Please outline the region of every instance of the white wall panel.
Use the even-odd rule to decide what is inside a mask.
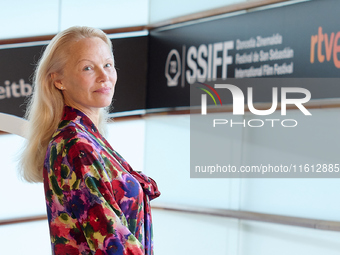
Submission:
[[[41,183],[37,184],[33,184],[22,181],[20,178],[17,170],[18,164],[19,153],[24,140],[25,139],[15,135],[0,135],[0,148],[1,162],[0,173],[1,177],[0,194],[1,205],[0,214],[0,219],[4,219],[29,216],[34,215],[42,215],[46,214],[46,210],[43,185]]]
[[[126,0],[122,1],[114,0],[101,0],[97,1],[85,0],[81,1],[73,0],[62,0],[61,23],[61,28],[62,30],[74,25],[89,26],[105,29],[134,26],[146,25],[148,21],[148,0]]]
[[[161,202],[209,207],[236,209],[291,216],[340,221],[339,215],[340,207],[336,197],[340,192],[340,179],[304,178],[254,178],[232,179],[190,179],[189,173],[190,141],[190,118],[187,114],[180,116],[159,116],[146,118],[145,164],[148,174],[156,180],[162,193],[153,203]],[[288,111],[289,118],[298,118],[301,129],[291,130],[285,135],[272,128],[245,128],[243,133],[236,133],[231,130],[225,134],[230,138],[230,145],[235,151],[229,157],[236,157],[236,161],[241,158],[244,165],[253,165],[262,162],[280,163],[291,159],[312,163],[323,161],[337,163],[340,141],[340,135],[338,131],[339,124],[339,108],[310,110],[313,116],[302,121],[296,114],[300,112]],[[223,227],[236,230],[224,241],[229,250],[216,244],[225,254],[259,254],[263,255],[276,254],[337,254],[339,245],[339,233],[335,232],[317,230],[247,221],[243,221],[242,228],[237,231],[237,225],[232,225],[225,223],[223,218],[217,218],[221,226],[217,231],[211,224],[205,228],[207,232],[214,233],[217,237],[224,232]],[[194,249],[202,240],[193,234],[196,243],[190,242],[193,228],[198,232],[195,220],[187,220],[197,216],[153,210],[154,218],[156,252],[168,254],[174,251],[166,243],[169,238],[175,238],[175,242],[186,251],[190,247]],[[214,251],[215,245],[210,246],[202,241],[202,251],[194,251],[198,254],[205,254],[207,248],[213,250],[210,254],[221,254]],[[178,254],[182,254],[182,249],[178,249]],[[204,218],[205,223],[211,219]],[[251,117],[247,115],[246,120]],[[239,242],[239,246],[234,244]]]
[[[0,0],[0,19],[1,23],[0,30],[0,39],[14,38],[19,37],[28,37],[33,36],[54,34],[58,32],[58,24],[59,2],[58,0],[35,0],[31,1],[19,0],[13,0],[9,1],[5,0]]]
[[[142,119],[138,120],[119,121],[108,124],[108,134],[107,139],[111,146],[131,165],[133,169],[140,171],[144,171],[144,154],[145,132],[145,121]]]
[[[48,223],[46,219],[42,221],[24,223],[9,225],[0,226],[0,236],[1,254],[6,254],[17,255],[21,254],[34,255],[44,255],[51,254],[51,246],[50,241]]]
[[[149,22],[154,23],[184,15],[191,14],[197,12],[203,11],[228,5],[247,1],[245,0],[213,0],[209,1],[203,0],[175,0],[171,1],[163,0],[150,0],[150,18]]]
[[[339,116],[340,112],[339,108],[332,109],[311,109],[312,116],[305,117],[299,110],[290,110],[285,118],[281,116],[271,116],[271,118],[284,119],[292,118],[298,120],[298,125],[294,128],[273,128],[269,126],[260,128],[246,128],[242,164],[249,165],[271,164],[272,166],[287,165],[294,163],[298,166],[307,164],[315,166],[320,163],[335,164],[339,164],[340,138],[339,128],[340,122]],[[319,219],[340,221],[340,204],[335,202],[338,200],[337,196],[340,192],[340,178],[278,178],[264,179],[242,179],[242,191],[241,206],[242,210],[247,210]],[[255,117],[259,119],[260,115]],[[247,116],[247,120],[251,117]]]
[[[299,255],[303,254],[314,255],[318,255],[322,254],[329,255],[340,255],[340,233],[336,232],[303,228],[265,223],[246,221],[242,221],[241,225],[240,248],[239,255],[273,255],[271,254],[280,255]]]
[[[240,220],[235,219],[165,211],[153,209],[153,213],[155,254],[169,255],[172,254],[181,255],[194,254],[199,255],[212,254],[217,255],[221,254],[244,255],[284,255],[288,254],[293,255],[299,255],[303,254],[314,255],[324,254],[331,255],[338,255],[340,248],[340,232],[311,229],[300,227],[288,226],[276,224]]]
[[[238,244],[234,237],[237,236],[238,228],[238,221],[234,219],[197,215],[184,213],[172,212],[157,210],[153,210],[154,240],[155,250],[155,254],[166,255],[194,255],[217,255],[236,254],[234,252]]]
[[[190,179],[190,124],[188,114],[181,116],[147,117],[146,119],[145,158],[145,170],[148,175],[155,179],[162,194],[156,201],[161,202],[219,207],[228,207],[230,194],[231,183],[229,179]]]
[[[329,220],[340,221],[340,205],[336,202],[338,198],[337,197],[340,192],[340,179],[298,179],[289,178],[285,179],[242,179],[242,188],[241,209],[244,210],[292,216]]]

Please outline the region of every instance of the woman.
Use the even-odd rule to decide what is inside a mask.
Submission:
[[[36,69],[34,80],[34,91],[28,108],[27,117],[29,121],[27,147],[23,155],[21,163],[25,180],[33,182],[44,182],[47,210],[53,254],[153,254],[151,215],[149,200],[160,195],[155,182],[141,173],[135,172],[119,154],[114,151],[102,135],[106,120],[106,109],[111,103],[117,78],[111,42],[101,30],[87,27],[72,27],[60,33],[49,43]]]

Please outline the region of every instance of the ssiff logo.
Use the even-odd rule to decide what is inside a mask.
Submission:
[[[181,87],[184,88],[186,84],[194,84],[196,81],[203,82],[219,79],[217,78],[227,79],[228,68],[233,62],[233,57],[229,52],[234,49],[234,40],[229,41],[225,41],[199,45],[198,47],[189,45],[188,50],[186,45],[182,45],[181,56],[177,49],[172,49],[168,54],[165,65],[165,76],[167,80],[167,86],[172,87],[179,85],[179,78],[180,76]]]
[[[231,92],[233,103],[233,115],[244,115],[245,99],[242,90],[236,86],[231,84],[215,84],[214,87],[204,83],[200,83],[206,88],[198,87],[196,88],[200,89],[208,94],[204,94],[201,94],[201,115],[207,115],[207,95],[211,97],[215,105],[217,105],[214,94],[218,99],[222,107],[222,101],[219,94],[217,93],[216,89],[227,89]],[[294,105],[305,115],[312,115],[305,107],[303,104],[308,102],[311,98],[311,94],[310,91],[304,88],[296,87],[281,87],[281,115],[286,115],[287,105],[289,104]],[[262,127],[266,121],[271,123],[273,128],[275,122],[280,121],[283,127],[293,127],[297,126],[297,121],[293,119],[286,119],[281,121],[280,119],[265,119],[265,121],[258,119],[250,119],[246,124],[246,121],[240,122],[233,122],[233,120],[219,119],[213,119],[213,126],[230,123],[231,127],[236,124],[241,124],[245,127],[247,123],[249,127]],[[256,115],[264,116],[274,113],[278,105],[278,87],[272,87],[272,104],[270,108],[265,110],[259,110],[254,107],[253,96],[253,87],[247,87],[247,105],[250,112]],[[300,93],[305,96],[302,98],[288,98],[288,93]],[[293,122],[293,125],[288,125],[289,122]],[[258,125],[254,125],[257,121]],[[211,89],[211,92],[207,89]]]
[[[178,84],[178,79],[181,73],[181,67],[180,56],[177,50],[176,49],[172,49],[168,55],[166,62],[165,71],[165,76],[167,80],[167,85],[170,87],[177,86]]]

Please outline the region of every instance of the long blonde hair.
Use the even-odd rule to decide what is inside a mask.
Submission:
[[[34,74],[33,83],[33,94],[29,100],[26,115],[28,122],[26,137],[27,141],[20,160],[20,168],[22,177],[29,182],[43,182],[43,165],[46,152],[50,139],[57,128],[62,116],[64,104],[64,100],[62,94],[54,85],[51,76],[52,73],[62,73],[67,60],[69,45],[74,42],[86,38],[99,37],[107,44],[112,52],[112,45],[110,40],[102,30],[94,28],[77,26],[69,28],[57,34],[48,45],[39,61]],[[105,132],[105,128],[107,120],[107,109],[102,109],[100,117],[100,123],[98,128],[101,133]]]

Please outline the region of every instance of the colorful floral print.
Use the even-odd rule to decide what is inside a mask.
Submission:
[[[153,254],[151,209],[149,201],[161,195],[155,182],[143,174],[135,171],[129,165],[108,143],[100,134],[91,120],[84,113],[65,105],[63,117],[56,132],[52,137],[47,150],[44,165],[44,184],[48,218],[52,247],[52,253],[57,255],[90,254],[100,255],[109,254],[126,255]]]

